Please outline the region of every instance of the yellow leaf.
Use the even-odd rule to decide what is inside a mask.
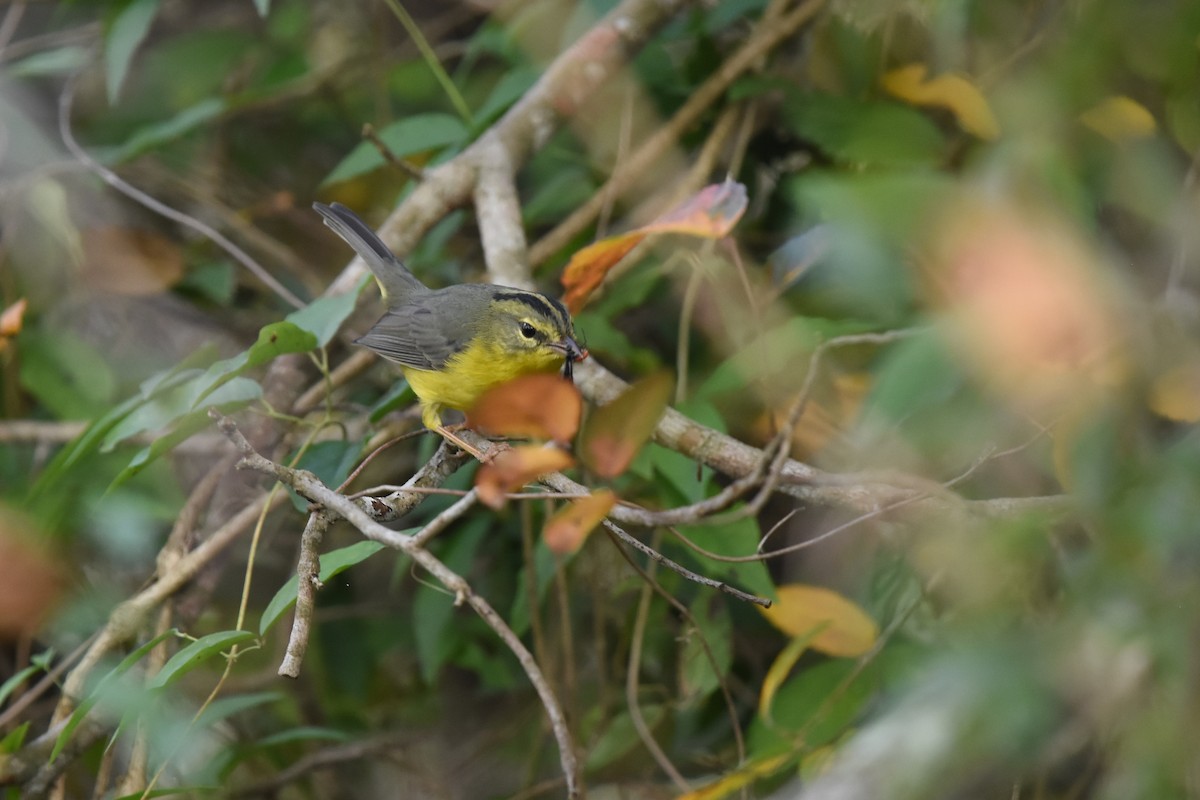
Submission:
[[[1080,120],[1083,124],[1114,142],[1122,142],[1152,136],[1157,128],[1154,117],[1145,107],[1126,96],[1110,96],[1095,106],[1083,112],[1080,116]]]
[[[820,625],[805,635],[793,638],[775,659],[770,667],[761,687],[758,711],[760,717],[764,720],[770,720],[774,696],[800,657],[808,648],[814,639],[826,625]]]
[[[864,654],[873,646],[878,635],[878,626],[856,604],[828,589],[800,584],[789,584],[777,588],[778,599],[770,609],[759,609],[773,625],[791,637],[801,637],[812,633],[818,626],[825,625],[812,639],[811,645],[813,649],[831,656],[855,657]]]
[[[894,96],[914,105],[941,107],[951,112],[963,129],[981,139],[992,140],[999,136],[999,126],[986,99],[980,90],[965,77],[952,73],[946,73],[927,80],[927,67],[922,64],[912,64],[887,72],[881,79],[882,87]]]
[[[1149,397],[1149,406],[1158,415],[1177,422],[1195,423],[1200,420],[1200,362],[1192,362],[1172,369],[1159,376],[1151,385]]]
[[[678,796],[677,800],[722,800],[757,779],[773,774],[790,761],[792,757],[789,753],[751,761],[742,768],[725,776],[710,784],[697,790]]]
[[[547,523],[543,533],[544,540],[549,550],[559,554],[567,554],[575,552],[583,543],[587,536],[606,516],[616,502],[616,495],[608,489],[599,489],[588,497],[573,501],[554,515]]]

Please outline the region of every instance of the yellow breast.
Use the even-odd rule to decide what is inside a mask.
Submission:
[[[563,367],[565,357],[558,353],[536,351],[515,353],[507,352],[486,343],[476,342],[461,352],[451,357],[441,370],[424,370],[402,365],[402,371],[421,403],[423,424],[432,430],[442,424],[441,413],[444,408],[466,411],[490,388],[524,374],[558,371]]]

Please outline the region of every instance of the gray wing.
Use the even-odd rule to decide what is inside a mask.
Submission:
[[[442,368],[451,357],[465,348],[474,334],[481,309],[477,292],[461,292],[466,287],[460,286],[457,296],[449,296],[442,290],[412,298],[410,302],[390,310],[363,336],[355,341],[360,344],[401,365],[430,370]]]

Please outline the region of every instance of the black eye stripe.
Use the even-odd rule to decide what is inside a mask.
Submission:
[[[569,329],[564,325],[565,309],[556,301],[550,300],[538,294],[529,292],[496,292],[492,295],[494,300],[510,300],[522,303],[529,307],[546,319],[564,326],[563,330]]]

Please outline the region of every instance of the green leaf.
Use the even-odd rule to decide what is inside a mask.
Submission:
[[[147,34],[159,7],[159,0],[133,0],[117,14],[108,30],[105,43],[105,69],[107,93],[110,104],[115,104],[136,50]]]
[[[110,492],[141,471],[146,466],[201,430],[206,428],[212,423],[207,410],[215,408],[223,413],[229,413],[261,397],[261,386],[250,379],[238,378],[224,386],[208,398],[205,408],[193,411],[175,420],[169,433],[159,436],[148,446],[139,451],[113,480],[106,491]]]
[[[430,685],[434,685],[440,668],[456,649],[463,646],[463,639],[455,633],[451,623],[455,611],[454,598],[443,586],[424,583],[417,590],[413,605],[413,622],[417,656],[420,664],[422,678]],[[453,536],[449,538],[442,560],[453,571],[461,573],[466,572],[475,556],[479,543],[490,524],[487,517],[481,516],[473,519]]]
[[[385,547],[380,543],[369,540],[364,540],[342,548],[320,555],[320,565],[319,580],[323,583],[350,567],[364,560]],[[288,609],[292,608],[296,600],[298,588],[298,579],[294,574],[277,592],[264,610],[259,627],[260,635],[264,634]],[[414,528],[400,533],[405,534],[413,533],[418,529]]]
[[[352,739],[351,735],[344,731],[331,728],[316,726],[304,726],[282,731],[259,739],[254,745],[259,748],[264,748],[301,741],[331,741],[346,742]]]
[[[690,609],[696,627],[687,629],[679,657],[680,686],[683,703],[694,708],[720,686],[720,682],[732,666],[733,628],[725,597],[713,592],[700,592],[692,603]]]
[[[91,344],[66,331],[28,330],[22,333],[22,355],[19,375],[21,384],[59,419],[86,419],[99,413],[111,403],[116,392],[116,379],[102,354]]]
[[[371,408],[369,414],[370,423],[376,423],[385,415],[396,408],[409,405],[417,399],[406,379],[400,378],[392,386]]]
[[[26,680],[33,675],[43,671],[42,667],[35,665],[30,665],[17,672],[2,684],[0,684],[0,708],[5,702],[15,689]]]
[[[215,363],[209,367],[200,383],[208,387],[197,396],[194,405],[198,406],[212,392],[228,381],[245,371],[265,363],[281,355],[308,351],[316,348],[318,340],[316,335],[287,320],[266,325],[261,329],[257,342],[241,354]]]
[[[393,123],[377,132],[379,138],[395,156],[402,157],[455,144],[461,144],[467,140],[468,132],[462,121],[451,115],[439,113],[429,113],[411,116]],[[345,157],[320,184],[324,186],[348,180],[383,166],[387,162],[372,142],[362,142]]]
[[[835,739],[854,721],[873,692],[876,681],[875,670],[870,666],[853,678],[846,689],[835,696],[835,692],[859,667],[852,661],[831,661],[814,666],[791,678],[774,694],[770,723],[756,717],[747,732],[747,750],[752,757],[759,757],[789,752],[795,747],[795,735],[802,733],[805,746],[809,748],[819,747]]]
[[[109,452],[120,442],[142,433],[162,431],[175,424],[195,409],[196,399],[207,387],[204,373],[196,369],[185,383],[155,394],[111,428],[105,436],[100,448],[102,452]],[[206,406],[219,406],[254,400],[261,396],[261,387],[257,382],[244,378],[237,378],[226,383],[206,398]]]
[[[95,706],[105,692],[131,668],[151,651],[157,645],[168,638],[179,635],[178,629],[170,629],[144,643],[120,661],[116,667],[104,675],[89,694],[75,709],[61,731],[49,756],[48,763],[52,763],[69,741],[74,731]]]
[[[796,133],[811,141],[835,159],[855,165],[901,165],[922,164],[935,165],[941,161],[945,148],[942,134],[936,126],[920,112],[899,103],[859,100],[839,95],[808,93],[795,96],[784,106],[785,115]]]
[[[354,310],[357,299],[363,288],[371,282],[371,277],[366,277],[359,284],[357,288],[341,294],[321,297],[304,307],[288,315],[286,320],[316,337],[317,347],[323,347],[327,345],[345,320]]]
[[[20,749],[24,742],[30,726],[32,722],[28,720],[15,728],[0,740],[0,754],[11,754],[16,752]]]
[[[6,66],[6,71],[10,77],[39,77],[49,75],[62,75],[74,73],[87,63],[89,55],[87,48],[72,45],[35,53]]]
[[[641,745],[641,741],[628,710],[615,715],[593,745],[589,748],[586,759],[586,769],[590,772],[605,767]],[[665,708],[660,704],[641,705],[639,709],[647,726],[653,730],[665,717]]]
[[[475,115],[475,126],[477,131],[482,131],[519,99],[536,83],[541,74],[541,70],[528,66],[519,66],[506,73],[495,86]]]
[[[152,123],[140,128],[130,135],[120,146],[104,151],[102,160],[109,165],[120,164],[157,147],[177,139],[208,124],[226,111],[229,105],[223,98],[210,97],[200,101],[180,111],[168,119]]]
[[[250,631],[231,630],[210,634],[195,640],[171,657],[159,672],[153,676],[147,684],[147,688],[152,689],[164,688],[192,670],[211,657],[232,646],[256,639],[257,635]]]
[[[31,491],[31,497],[38,497],[50,490],[67,472],[84,458],[99,449],[113,427],[158,391],[165,391],[188,379],[190,373],[173,374],[169,371],[143,381],[141,393],[123,402],[95,421],[75,440],[59,451],[44,471]]]
[[[758,522],[753,516],[722,525],[679,526],[679,530],[687,539],[708,551],[724,556],[746,556],[755,554],[760,536]],[[775,597],[775,588],[764,563],[760,560],[744,562],[730,562],[712,559],[695,552],[688,548],[687,553],[701,565],[699,571],[706,576],[725,580],[741,589],[770,598]]]
[[[359,461],[363,445],[362,440],[347,440],[337,439],[314,443],[305,452],[295,468],[311,471],[327,486],[337,487],[345,480]],[[290,488],[289,493],[297,510],[302,513],[306,513],[310,503]]]
[[[196,720],[195,727],[202,730],[244,711],[263,705],[278,702],[287,696],[282,692],[259,692],[249,694],[218,698],[208,705]]]

